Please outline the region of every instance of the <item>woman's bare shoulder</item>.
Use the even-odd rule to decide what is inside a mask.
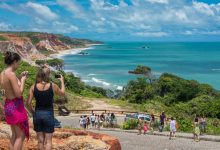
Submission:
[[[16,73],[12,72],[5,72],[5,75],[8,76],[6,77],[10,79],[13,78],[17,78],[16,75]]]

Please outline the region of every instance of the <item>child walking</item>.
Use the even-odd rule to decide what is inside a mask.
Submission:
[[[170,127],[170,135],[169,139],[171,140],[172,135],[175,139],[176,127],[176,120],[172,117],[171,116]]]
[[[148,126],[146,120],[144,123],[144,134],[146,134],[148,129]]]

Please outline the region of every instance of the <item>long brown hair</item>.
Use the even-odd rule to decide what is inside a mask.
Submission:
[[[50,82],[50,69],[46,66],[41,66],[38,71],[36,78],[36,83],[45,82]]]

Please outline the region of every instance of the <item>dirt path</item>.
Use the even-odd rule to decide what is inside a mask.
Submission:
[[[102,99],[104,100],[100,99],[101,100],[93,99],[83,99],[91,105],[92,106],[88,109],[95,109],[93,110],[97,109],[95,110],[101,109],[110,110],[123,111],[121,110],[126,111],[126,110],[128,111],[130,110],[122,108],[119,106],[111,105],[104,101],[106,100]]]

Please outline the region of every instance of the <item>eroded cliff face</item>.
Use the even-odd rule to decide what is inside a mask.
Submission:
[[[10,51],[14,51],[20,54],[23,59],[29,61],[31,61],[40,58],[45,58],[45,56],[38,51],[34,45],[33,45],[31,40],[27,37],[20,37],[15,35],[9,34],[0,34],[0,36],[2,36],[6,38],[8,40],[4,41],[0,41],[0,50],[1,52]]]
[[[119,141],[113,137],[103,134],[98,134],[96,133],[79,130],[65,129],[57,129],[54,134],[53,139],[53,149],[58,150],[121,150],[121,147]],[[9,141],[9,136],[11,133],[9,125],[6,124],[2,122],[0,122],[0,149],[8,149]],[[29,141],[25,141],[24,148],[24,150],[35,150],[37,149],[37,145],[36,134],[33,130],[32,127],[30,130],[31,136]]]
[[[50,51],[56,52],[60,50],[66,50],[71,48],[70,46],[60,41],[57,36],[56,36],[52,34],[40,34],[36,37],[39,39],[43,39],[42,40],[39,40],[41,41],[37,43],[36,46],[38,50],[46,49]]]
[[[37,59],[45,59],[48,55],[52,54],[57,53],[60,51],[67,50],[72,48],[81,47],[85,47],[89,44],[93,44],[93,41],[89,40],[85,40],[75,39],[61,35],[58,35],[46,33],[23,32],[7,32],[5,33],[1,32],[0,35],[0,52],[4,52],[9,50],[17,52],[21,55],[23,59],[29,61],[33,61]]]

